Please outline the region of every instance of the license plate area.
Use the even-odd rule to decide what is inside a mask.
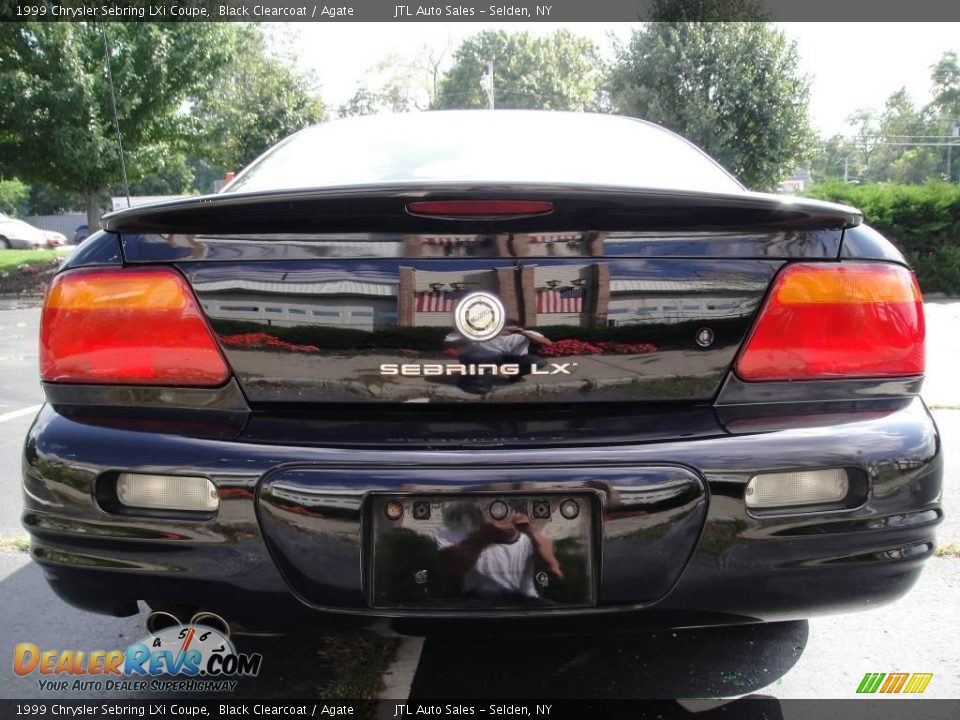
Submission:
[[[370,605],[385,609],[494,609],[586,607],[595,604],[597,577],[595,550],[596,497],[589,494],[546,493],[429,495],[373,494],[366,507],[371,533],[368,584]]]

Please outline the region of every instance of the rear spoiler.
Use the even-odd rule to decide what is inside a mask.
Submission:
[[[104,229],[118,233],[166,233],[225,234],[336,232],[432,232],[481,233],[565,230],[588,227],[593,230],[728,230],[750,228],[773,230],[845,229],[861,224],[863,215],[853,207],[802,198],[759,193],[715,194],[655,189],[529,185],[459,184],[387,185],[248,193],[225,193],[128,208],[103,217]],[[413,202],[471,200],[550,201],[554,211],[534,217],[460,219],[416,216],[406,209]]]

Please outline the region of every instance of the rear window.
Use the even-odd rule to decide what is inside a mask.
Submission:
[[[522,183],[615,186],[715,193],[741,193],[744,187],[711,158],[686,140],[655,125],[623,117],[581,113],[510,111],[449,111],[366,117],[335,121],[303,130],[274,147],[240,174],[224,192],[244,192],[382,184],[457,182]]]

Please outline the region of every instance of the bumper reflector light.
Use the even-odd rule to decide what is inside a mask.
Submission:
[[[212,512],[219,507],[219,498],[216,489],[211,481],[204,477],[193,477],[122,473],[117,480],[117,497],[122,505],[139,508]]]
[[[765,508],[828,503],[841,501],[846,497],[849,487],[849,482],[846,471],[842,469],[826,469],[822,470],[771,473],[755,475],[748,483],[745,494],[746,506],[753,508]]]

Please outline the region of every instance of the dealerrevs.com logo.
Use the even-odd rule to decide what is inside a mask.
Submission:
[[[38,676],[38,688],[43,691],[89,691],[232,692],[236,687],[238,677],[254,677],[260,672],[262,655],[238,653],[230,639],[219,630],[202,625],[189,624],[171,626],[150,635],[123,650],[119,649],[93,651],[42,649],[32,643],[16,644],[14,655],[14,672],[21,677]]]

